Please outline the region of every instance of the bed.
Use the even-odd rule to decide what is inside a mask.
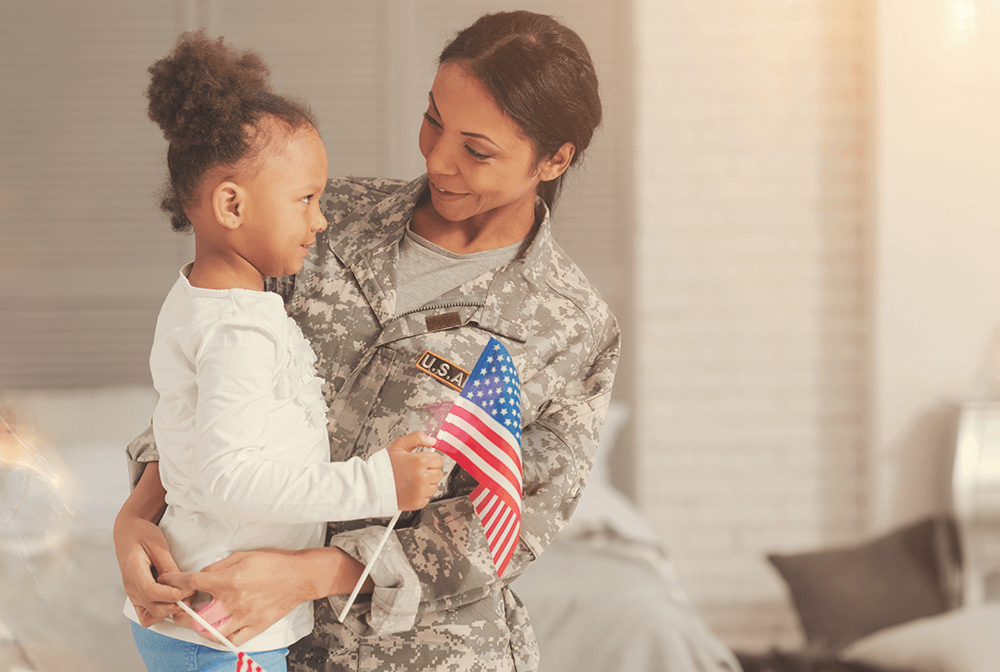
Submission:
[[[994,672],[1000,670],[1000,481],[1000,404],[974,403],[962,408],[956,439],[952,512],[914,520],[850,545],[770,555],[768,560],[785,584],[799,619],[806,644],[802,650],[738,656],[746,672]]]
[[[84,390],[0,392],[0,412],[11,427],[0,426],[0,576],[0,672],[140,672],[143,668],[120,610],[124,599],[110,535],[115,513],[128,492],[123,447],[148,424],[156,394],[144,386]],[[607,453],[626,420],[627,412],[616,404],[610,413],[598,463],[572,522],[549,548],[512,586],[528,607],[538,637],[544,672],[630,671],[739,672],[738,660],[709,630],[687,600],[672,569],[667,550],[627,499],[610,486],[606,474]],[[37,436],[28,436],[27,428],[37,428]]]

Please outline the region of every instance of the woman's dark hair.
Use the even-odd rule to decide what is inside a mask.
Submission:
[[[239,51],[223,42],[223,38],[211,39],[201,30],[181,34],[172,52],[149,67],[151,78],[147,91],[149,117],[160,127],[169,145],[167,156],[169,179],[159,206],[170,216],[173,230],[186,232],[193,228],[184,210],[195,202],[199,187],[207,171],[220,166],[232,167],[234,172],[248,178],[263,166],[262,154],[271,141],[287,137],[304,127],[315,127],[316,123],[307,105],[272,93],[269,82],[270,70],[259,54],[251,50]]]
[[[586,46],[577,34],[550,16],[524,11],[485,14],[457,35],[444,49],[439,58],[439,64],[463,61],[489,91],[502,111],[516,123],[535,147],[537,161],[549,158],[567,141],[576,147],[571,164],[580,160],[601,120],[602,112],[597,74]],[[552,210],[562,184],[562,177],[539,184],[539,194]]]

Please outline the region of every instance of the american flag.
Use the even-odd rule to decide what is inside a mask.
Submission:
[[[521,524],[522,472],[520,442],[521,436],[520,389],[519,377],[508,351],[497,339],[491,338],[466,382],[460,396],[453,404],[438,433],[435,448],[451,457],[477,480],[478,484],[470,496],[483,525],[498,576],[502,576],[517,546]]]
[[[248,655],[244,652],[240,651],[238,654],[238,660],[236,672],[264,672],[264,670]]]

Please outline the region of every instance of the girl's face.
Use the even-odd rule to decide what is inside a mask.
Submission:
[[[518,126],[502,112],[477,77],[459,62],[443,64],[437,72],[429,96],[429,103],[419,134],[420,149],[425,159],[433,208],[443,219],[455,222],[467,221],[480,225],[496,221],[506,222],[510,216],[533,219],[536,188],[543,175],[543,167],[536,162],[534,144],[523,136]]]
[[[245,187],[246,195],[242,207],[244,234],[242,254],[264,277],[278,277],[298,273],[310,248],[316,241],[316,233],[325,229],[328,224],[319,209],[319,199],[328,178],[328,158],[323,141],[314,129],[294,133],[284,144],[265,159],[265,166]]]

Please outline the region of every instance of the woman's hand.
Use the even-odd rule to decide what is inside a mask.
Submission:
[[[116,519],[113,532],[116,553],[126,594],[136,610],[141,625],[148,627],[182,610],[175,602],[190,596],[192,592],[157,583],[156,575],[179,571],[170,553],[165,537],[153,521],[157,520],[163,511],[165,493],[160,482],[157,463],[150,463],[145,470],[139,484],[126,501]]]
[[[158,581],[189,593],[195,590],[211,594],[228,616],[228,620],[214,627],[238,646],[265,630],[301,603],[334,594],[349,593],[364,567],[338,548],[313,548],[299,551],[272,549],[238,552],[198,572],[161,575]],[[195,630],[197,625],[189,615],[175,615],[174,623]],[[369,578],[362,592],[371,592],[373,585]]]

